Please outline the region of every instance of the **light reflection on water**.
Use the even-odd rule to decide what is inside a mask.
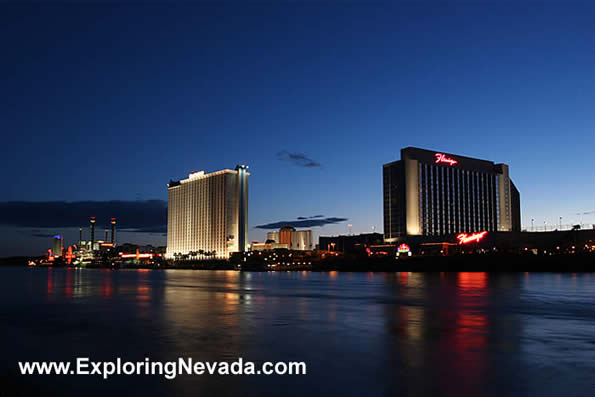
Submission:
[[[80,355],[94,359],[163,360],[192,357],[196,360],[233,360],[238,357],[259,362],[283,360],[306,361],[309,374],[304,377],[182,377],[170,382],[157,377],[115,378],[103,383],[93,378],[12,378],[11,382],[26,393],[41,387],[60,395],[98,395],[130,387],[153,394],[205,393],[278,395],[329,394],[498,395],[558,395],[564,392],[589,395],[593,388],[592,373],[595,368],[595,279],[591,274],[387,273],[324,273],[302,272],[246,273],[229,271],[133,271],[2,268],[0,312],[4,345],[3,373],[15,373],[17,360],[71,360]]]

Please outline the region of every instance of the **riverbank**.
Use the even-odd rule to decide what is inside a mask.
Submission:
[[[423,272],[463,271],[469,272],[595,272],[595,255],[591,254],[545,255],[496,255],[482,254],[480,255],[431,256],[422,256],[396,260],[349,260],[345,259],[337,261],[333,260],[322,262],[317,270],[364,271],[400,271]]]
[[[270,266],[263,263],[232,263],[224,261],[192,262],[183,262],[149,266],[145,265],[135,266],[131,265],[118,267],[125,269],[165,269],[216,270],[267,271],[335,271],[358,272],[392,272],[396,271],[429,272],[460,271],[475,272],[595,272],[595,254],[523,255],[502,255],[478,254],[476,255],[430,256],[409,257],[400,259],[371,257],[333,257],[309,264],[295,264]],[[0,258],[0,265],[7,266],[26,266],[29,258],[20,257],[16,258]],[[87,268],[115,268],[111,265],[95,264]]]

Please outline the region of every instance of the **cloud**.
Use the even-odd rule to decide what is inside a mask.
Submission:
[[[37,231],[38,232],[32,231],[31,236],[34,237],[46,238],[50,238],[56,235],[55,233],[44,233]]]
[[[298,228],[317,227],[321,227],[330,224],[335,224],[347,221],[349,218],[340,218],[336,217],[320,218],[316,216],[318,219],[303,219],[298,218],[298,220],[288,221],[282,221],[270,223],[262,225],[255,226],[254,228],[259,229],[278,229],[285,226],[292,226]]]
[[[316,215],[312,216],[306,217],[301,216],[296,219],[301,220],[302,220],[318,218],[322,218],[325,216],[323,215]]]
[[[167,211],[167,202],[160,200],[114,201],[85,201],[71,202],[61,201],[39,202],[18,201],[0,202],[0,225],[30,228],[51,228],[88,227],[90,216],[95,216],[97,221],[97,230],[108,227],[111,216],[117,218],[117,226],[118,230],[152,233],[166,233]],[[32,235],[46,238],[45,233],[40,233],[38,229],[33,229]]]
[[[290,152],[284,150],[277,153],[277,159],[281,161],[287,161],[291,162],[295,165],[301,167],[310,168],[314,168],[321,167],[321,164],[302,153]]]

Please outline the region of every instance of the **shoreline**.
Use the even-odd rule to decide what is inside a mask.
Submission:
[[[496,255],[482,254],[480,255],[426,256],[405,258],[396,260],[391,258],[358,258],[354,257],[334,258],[309,265],[282,265],[270,267],[262,263],[251,263],[238,265],[234,263],[182,263],[174,265],[156,266],[114,266],[97,264],[83,267],[63,265],[57,266],[36,266],[43,268],[72,268],[124,270],[129,269],[180,270],[227,270],[265,272],[269,271],[358,272],[457,272],[461,271],[470,272],[570,272],[595,272],[595,254],[523,255]],[[0,263],[0,267],[27,267],[26,262],[13,261],[2,259]]]

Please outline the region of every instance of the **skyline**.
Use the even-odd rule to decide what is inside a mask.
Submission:
[[[595,223],[592,176],[595,117],[590,110],[595,84],[592,67],[595,6],[586,3],[523,5],[436,5],[431,9],[411,4],[268,5],[252,4],[245,6],[181,5],[175,6],[103,5],[3,6],[2,20],[5,54],[3,90],[12,101],[3,111],[3,130],[9,132],[0,152],[6,165],[1,174],[6,183],[0,201],[0,256],[42,253],[50,238],[35,235],[72,234],[40,218],[38,225],[10,226],[10,202],[64,203],[97,201],[102,209],[115,200],[127,203],[118,212],[149,200],[167,201],[167,182],[197,170],[213,171],[246,163],[251,169],[248,241],[262,240],[266,232],[257,226],[317,216],[346,220],[313,229],[316,234],[330,235],[355,233],[382,231],[382,164],[397,160],[402,147],[413,146],[508,164],[521,195],[522,228],[554,224]],[[165,242],[160,230],[119,233],[119,242]],[[96,214],[86,213],[79,226],[87,226],[88,217]],[[149,201],[159,211],[158,201]]]

